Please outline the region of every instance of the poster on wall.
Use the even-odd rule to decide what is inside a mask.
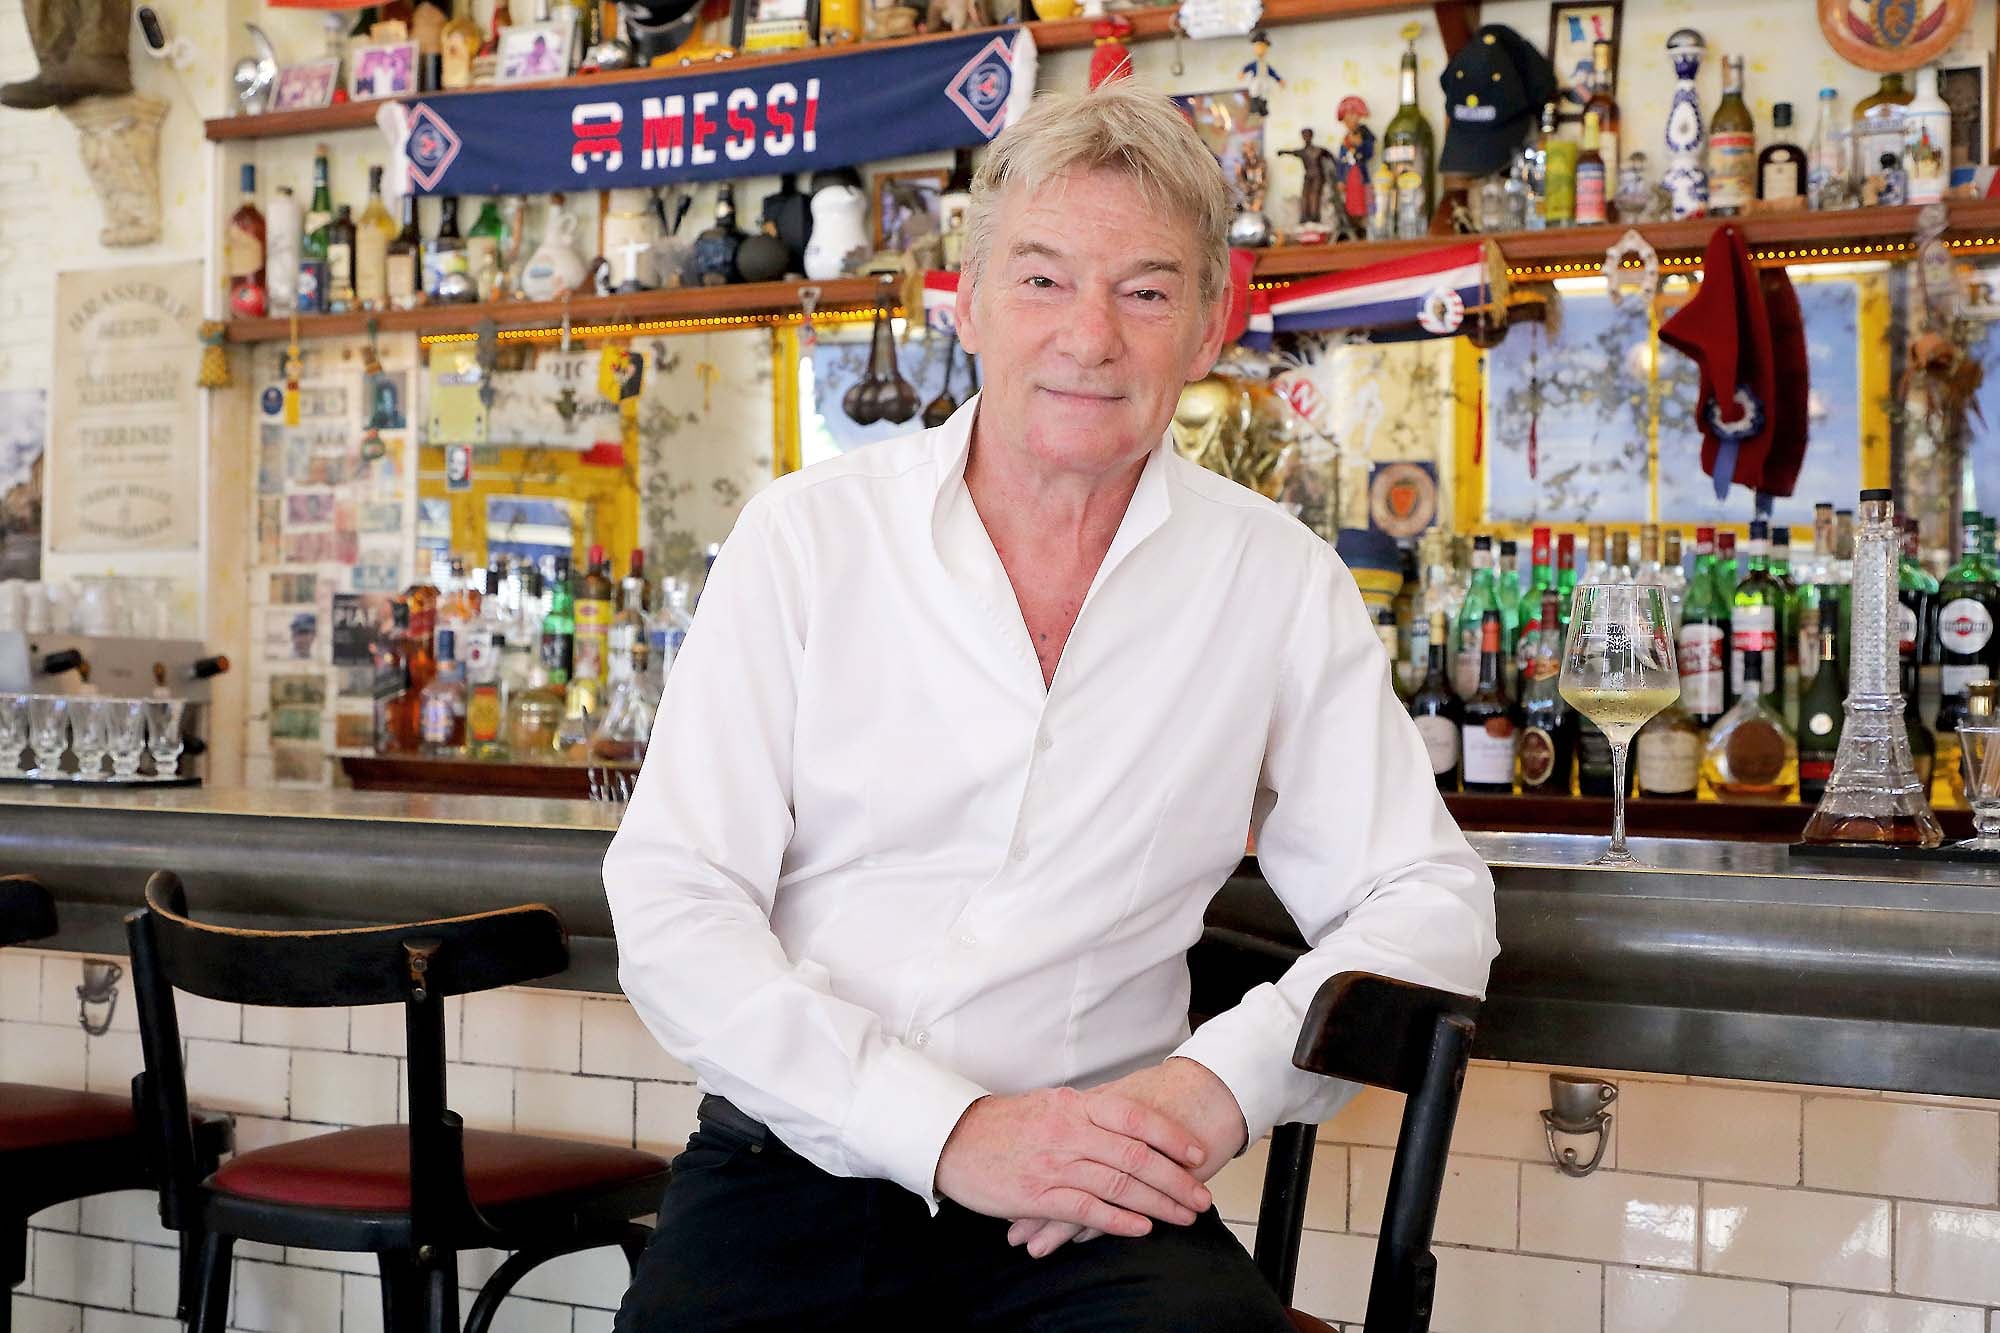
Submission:
[[[0,391],[0,579],[39,579],[42,523],[44,447],[47,415],[44,389]]]
[[[199,544],[200,412],[196,376],[199,354],[201,264],[184,263],[58,273],[48,474],[48,536],[53,554],[191,550]]]

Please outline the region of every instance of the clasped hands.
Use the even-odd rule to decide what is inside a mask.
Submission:
[[[1060,1088],[980,1098],[967,1108],[944,1145],[935,1175],[938,1192],[975,1212],[1013,1220],[1007,1238],[1040,1259],[1067,1242],[1106,1234],[1133,1237],[1148,1234],[1155,1220],[1187,1226],[1212,1204],[1205,1183],[1243,1147],[1247,1128],[1233,1095],[1219,1078],[1195,1060],[1175,1057],[1089,1091]]]

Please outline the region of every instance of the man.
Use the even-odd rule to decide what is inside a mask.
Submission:
[[[1490,878],[1445,813],[1353,581],[1324,542],[1269,502],[1178,457],[1164,440],[1180,387],[1207,374],[1223,340],[1229,196],[1214,159],[1167,100],[1122,81],[1079,97],[1047,97],[991,147],[974,187],[957,313],[959,338],[983,360],[985,390],[939,429],[887,442],[778,481],[749,502],[719,559],[666,691],[648,761],[605,867],[626,992],[649,1027],[710,1092],[617,1325],[622,1333],[769,1327],[1269,1331],[1289,1325],[1201,1183],[1277,1122],[1327,1117],[1353,1089],[1294,1070],[1288,1060],[1310,998],[1327,975],[1356,968],[1476,993],[1495,951]],[[1287,975],[1188,1036],[1186,951],[1254,826],[1263,871],[1314,947]]]

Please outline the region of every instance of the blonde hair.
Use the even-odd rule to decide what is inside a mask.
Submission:
[[[1217,161],[1186,118],[1164,93],[1137,85],[1128,77],[1079,94],[1046,93],[1037,97],[1026,115],[994,140],[974,178],[961,268],[976,282],[990,254],[994,213],[1004,192],[1014,188],[1041,189],[1056,177],[1074,169],[1119,171],[1133,181],[1156,212],[1183,217],[1193,229],[1202,301],[1212,301],[1225,289],[1228,271],[1227,231],[1233,212],[1232,192]]]

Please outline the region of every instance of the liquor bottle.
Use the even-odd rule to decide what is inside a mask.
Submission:
[[[1575,165],[1574,206],[1575,223],[1580,226],[1601,225],[1607,221],[1607,204],[1606,163],[1601,151],[1600,129],[1595,110],[1584,113],[1582,142]]]
[[[1582,580],[1589,583],[1603,583],[1612,581],[1611,570],[1608,555],[1607,526],[1599,523],[1587,525],[1586,563]]]
[[[1634,573],[1631,557],[1630,535],[1622,530],[1611,534],[1607,567],[1608,581],[1616,583],[1625,583],[1634,581]]]
[[[1571,532],[1558,535],[1556,551],[1556,582],[1560,622],[1558,628],[1560,633],[1565,634],[1569,623],[1574,591],[1577,580],[1577,571],[1575,567],[1575,537]]]
[[[418,44],[417,70],[420,91],[427,92],[437,91],[441,85],[442,34],[449,20],[447,8],[432,0],[415,0],[408,31],[411,39]]]
[[[1756,194],[1757,157],[1754,122],[1743,98],[1744,60],[1739,56],[1724,58],[1724,95],[1711,121],[1708,150],[1709,214],[1729,218],[1747,213]]]
[[[1526,154],[1527,170],[1527,208],[1526,227],[1530,230],[1541,230],[1547,226],[1547,197],[1548,145],[1559,137],[1556,104],[1547,102],[1543,107],[1538,134]]]
[[[412,309],[423,302],[425,290],[421,280],[424,272],[423,245],[417,223],[417,201],[412,192],[402,198],[402,228],[387,247],[385,259],[385,283],[388,306],[397,309]]]
[[[355,301],[355,254],[357,229],[349,205],[341,204],[327,230],[326,258],[327,310],[331,313],[346,313],[353,309]]]
[[[1731,600],[1736,585],[1740,580],[1744,571],[1740,567],[1736,552],[1736,537],[1733,531],[1719,530],[1716,535],[1716,557],[1713,573],[1718,585],[1718,590],[1725,602]]]
[[[1524,630],[1525,606],[1523,596],[1524,585],[1518,543],[1504,539],[1500,544],[1500,556],[1495,573],[1495,600],[1502,617],[1503,643],[1502,676],[1511,697],[1519,698],[1521,675],[1519,657],[1521,640]]]
[[[1440,611],[1431,613],[1427,670],[1423,683],[1409,703],[1409,712],[1424,743],[1438,788],[1442,791],[1457,791],[1462,709],[1461,701],[1451,686],[1447,665],[1448,644],[1444,614]]]
[[[445,24],[440,40],[439,87],[448,90],[459,90],[473,86],[475,79],[475,60],[483,42],[483,34],[472,14],[469,2],[463,10],[457,13]]]
[[[1898,591],[1900,606],[1898,626],[1898,642],[1902,660],[1905,695],[1917,696],[1922,669],[1936,665],[1936,625],[1940,584],[1923,566],[1918,557],[1919,534],[1916,520],[1908,519],[1904,525],[1903,544],[1898,566]]]
[[[1769,575],[1779,586],[1785,600],[1781,605],[1787,604],[1792,593],[1796,590],[1792,578],[1791,560],[1792,542],[1792,529],[1786,525],[1775,525],[1770,530],[1771,536],[1767,566]]]
[[[1486,612],[1499,610],[1493,571],[1492,538],[1486,535],[1479,535],[1474,540],[1471,581],[1458,614],[1454,668],[1454,688],[1462,699],[1469,699],[1477,687],[1483,622]]]
[[[1578,142],[1556,133],[1544,136],[1542,147],[1545,163],[1542,213],[1545,227],[1555,228],[1573,225],[1576,215]],[[1545,117],[1545,125],[1553,116],[1552,108],[1550,115]]]
[[[1962,558],[1941,582],[1938,593],[1937,636],[1940,700],[1936,721],[1938,763],[1957,765],[1956,728],[1965,718],[1968,685],[1993,678],[1995,616],[2000,610],[2000,590],[1981,555],[1982,526],[1976,513],[1967,512],[1962,525]]]
[[[714,222],[695,239],[694,260],[703,285],[716,286],[742,281],[737,265],[737,254],[744,238],[738,227],[732,186],[726,183],[718,188]]]
[[[1465,791],[1509,793],[1513,790],[1518,715],[1506,690],[1501,670],[1503,642],[1501,617],[1497,609],[1487,609],[1481,619],[1479,670],[1476,688],[1464,705],[1461,724],[1461,784]]]
[[[1696,80],[1706,48],[1699,31],[1683,28],[1672,33],[1665,45],[1677,79],[1665,126],[1664,143],[1670,160],[1661,182],[1670,192],[1673,220],[1699,218],[1708,210],[1709,187],[1705,165],[1705,130],[1700,109]]]
[[[549,587],[549,608],[541,623],[542,662],[547,671],[549,684],[553,687],[567,687],[573,672],[576,627],[568,557],[558,556],[555,561],[554,576]]]
[[[291,187],[279,187],[274,194],[266,219],[266,249],[265,266],[269,313],[286,316],[296,310],[298,273],[301,256],[303,215]]]
[[[326,269],[327,249],[333,214],[328,177],[327,147],[318,145],[314,165],[314,190],[310,205],[303,218],[296,294],[297,308],[300,313],[327,313]]]
[[[1607,40],[1593,43],[1592,85],[1589,98],[1585,105],[1585,115],[1596,114],[1599,136],[1599,150],[1608,180],[1616,181],[1622,162],[1620,146],[1621,112],[1615,96],[1612,46]]]
[[[501,572],[497,561],[487,580],[488,591],[482,598],[477,612],[467,626],[462,641],[467,693],[466,716],[466,749],[469,756],[480,760],[505,758],[505,693],[501,677],[501,664],[506,654],[507,616],[504,612],[501,591]]]
[[[1846,120],[1838,108],[1838,90],[1828,87],[1819,91],[1817,120],[1810,148],[1807,183],[1808,202],[1813,209],[1835,210],[1854,207],[1851,140]]]
[[[438,602],[438,588],[429,584],[413,585],[405,595],[409,608],[409,628],[408,649],[412,689],[419,695],[435,676],[437,668],[435,645],[436,614]]]
[[[635,548],[630,552],[628,572],[620,583],[617,596],[617,610],[620,615],[636,613],[643,615],[652,609],[652,600],[645,574],[645,553],[643,548]]]
[[[613,669],[614,677],[608,688],[602,722],[591,739],[590,752],[595,761],[602,764],[633,765],[644,760],[654,720],[654,706],[645,683],[650,674],[650,648],[642,640],[631,645]]]
[[[378,640],[374,646],[374,680],[373,684],[374,746],[378,753],[407,753],[417,750],[418,737],[402,701],[411,695],[408,646],[409,610],[406,600],[398,599],[391,604],[392,632],[386,640]]]
[[[1744,693],[1710,731],[1703,762],[1703,776],[1719,798],[1783,798],[1791,793],[1798,777],[1798,758],[1795,740],[1763,691],[1764,655],[1754,650],[1744,656]]]
[[[1732,603],[1718,596],[1712,528],[1698,528],[1696,565],[1683,606],[1681,627],[1676,638],[1676,657],[1681,680],[1681,703],[1698,725],[1712,726],[1726,712],[1729,701],[1728,666]]]
[[[477,290],[471,279],[469,255],[458,225],[458,202],[455,197],[447,196],[441,199],[441,216],[438,231],[423,252],[425,293],[428,300],[442,303],[469,302],[476,299]]]
[[[1415,184],[1421,196],[1421,216],[1426,228],[1435,208],[1435,157],[1432,127],[1418,106],[1418,60],[1414,45],[1414,34],[1409,34],[1407,47],[1401,58],[1399,77],[1399,107],[1383,131],[1381,157],[1397,174],[1399,196],[1410,192],[1403,178],[1412,172],[1421,179]]]
[[[1940,201],[1949,182],[1952,164],[1951,122],[1952,110],[1940,95],[1938,89],[1939,72],[1937,66],[1925,66],[1917,72],[1917,93],[1904,109],[1904,146],[1902,162],[1908,182],[1908,203],[1920,205]]]
[[[551,683],[551,668],[538,661],[531,666],[526,687],[514,695],[508,704],[507,745],[510,757],[516,762],[554,762],[557,733],[564,716],[563,690]]]
[[[1704,733],[1677,698],[1645,723],[1635,741],[1638,789],[1642,797],[1660,799],[1695,799],[1698,793]]]
[[[1816,655],[1821,663],[1799,708],[1800,725],[1797,731],[1799,789],[1801,802],[1818,802],[1834,769],[1844,715],[1845,685],[1834,665],[1837,636],[1830,628],[1822,628]]]
[[[608,634],[612,624],[614,587],[609,575],[610,566],[601,545],[592,545],[589,550],[585,575],[576,588],[574,600],[575,642],[571,682],[587,681],[601,688],[608,678]]]
[[[460,757],[465,745],[467,698],[463,667],[454,658],[455,640],[451,631],[445,630],[438,633],[437,648],[439,663],[437,674],[421,693],[420,722],[423,752],[430,757]]]
[[[228,297],[230,311],[233,315],[249,318],[264,317],[270,308],[266,281],[266,220],[256,203],[254,166],[247,164],[241,168],[239,205],[231,217],[224,247],[224,258],[229,282]]]
[[[1852,121],[1850,173],[1858,195],[1862,182],[1879,170],[1879,164],[1886,155],[1900,164],[1905,146],[1905,125],[1904,108],[1914,99],[1899,71],[1883,73],[1877,91],[1855,104]]]
[[[1763,211],[1785,211],[1806,208],[1809,167],[1806,153],[1792,140],[1793,108],[1789,102],[1774,104],[1772,112],[1773,129],[1772,141],[1758,153],[1756,197]]]
[[[1614,761],[1609,738],[1593,721],[1579,712],[1577,716],[1577,732],[1575,744],[1576,791],[1583,796],[1608,797],[1612,794],[1614,782]]]
[[[1781,621],[1782,591],[1767,571],[1768,525],[1760,519],[1750,525],[1747,572],[1733,591],[1731,618],[1731,685],[1739,697],[1743,689],[1743,663],[1746,652],[1759,651],[1771,684],[1771,704],[1781,712],[1785,711],[1781,683],[1782,657],[1779,650],[1783,628]]]
[[[382,166],[372,166],[369,170],[369,189],[367,202],[357,223],[354,256],[354,283],[356,304],[365,311],[378,311],[388,308],[387,256],[390,244],[397,236],[399,229],[384,205],[381,194]]]
[[[1663,564],[1663,582],[1667,591],[1668,609],[1673,628],[1678,632],[1688,587],[1688,576],[1684,567],[1683,538],[1681,530],[1676,526],[1665,530],[1665,556]]]
[[[661,580],[659,606],[652,620],[649,636],[654,670],[664,677],[677,657],[691,623],[689,589],[685,580],[668,577]],[[1434,616],[1431,620],[1431,648],[1438,653],[1447,650],[1442,629]],[[1443,673],[1442,658],[1437,670]]]
[[[1534,658],[1522,675],[1521,733],[1518,748],[1518,771],[1522,792],[1566,796],[1570,792],[1578,717],[1559,693],[1559,680],[1563,651],[1562,639],[1552,633],[1537,638]],[[1552,589],[1544,589],[1536,612],[1537,622],[1553,625],[1559,618],[1558,596]]]
[[[504,238],[504,226],[493,197],[483,199],[481,208],[466,237],[469,270],[478,287],[478,300],[491,300],[500,275],[500,253]]]
[[[1532,534],[1530,582],[1520,598],[1521,629],[1516,644],[1517,680],[1524,682],[1529,679],[1539,653],[1538,636],[1544,623],[1554,626],[1558,617],[1552,616],[1545,622],[1542,613],[1545,596],[1554,592],[1553,556],[1550,527],[1535,527]]]

